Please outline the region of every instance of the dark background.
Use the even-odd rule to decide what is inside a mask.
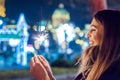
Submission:
[[[70,11],[71,21],[77,25],[75,26],[82,26],[86,23],[89,23],[90,21],[91,14],[90,13],[90,5],[89,0],[6,0],[5,4],[6,8],[6,17],[10,19],[15,19],[17,21],[19,16],[21,12],[25,14],[25,17],[29,25],[30,24],[34,24],[39,21],[43,19],[47,20],[48,18],[50,21],[52,14],[56,8],[58,8],[59,3],[63,3],[64,5],[64,7],[69,13]]]

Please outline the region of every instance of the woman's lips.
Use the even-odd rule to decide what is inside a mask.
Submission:
[[[89,44],[92,45],[93,45],[93,41],[89,41]]]

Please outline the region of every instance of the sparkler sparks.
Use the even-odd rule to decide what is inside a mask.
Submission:
[[[44,43],[44,42],[48,37],[48,33],[46,31],[42,31],[40,32],[38,33],[40,34],[35,35],[34,38],[35,42],[34,40],[35,45],[34,43],[36,49],[40,49],[40,45]],[[36,51],[32,53],[35,54],[33,55],[37,54],[37,51]]]
[[[39,34],[35,37],[35,41],[36,40],[40,43],[42,43],[46,38],[47,40],[48,34],[44,32],[40,32],[40,34]]]
[[[48,33],[46,29],[47,26],[46,27],[47,24],[46,22],[46,25],[42,25],[42,20],[39,24],[38,22],[38,26],[33,26],[33,28],[35,31],[36,33],[37,31],[37,34],[33,36],[34,42],[35,52],[34,50],[33,54],[37,54],[38,53],[37,50],[39,50],[41,45],[44,45],[45,41],[48,37]]]

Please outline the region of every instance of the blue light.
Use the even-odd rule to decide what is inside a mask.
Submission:
[[[3,24],[3,20],[0,19],[0,25],[2,25]]]

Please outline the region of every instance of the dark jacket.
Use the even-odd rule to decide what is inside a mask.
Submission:
[[[118,61],[114,63],[100,76],[99,80],[120,80],[120,61]],[[77,77],[76,76],[74,80],[86,80],[84,79],[83,79],[82,74],[79,74]],[[94,76],[94,75],[93,74],[93,76]]]

